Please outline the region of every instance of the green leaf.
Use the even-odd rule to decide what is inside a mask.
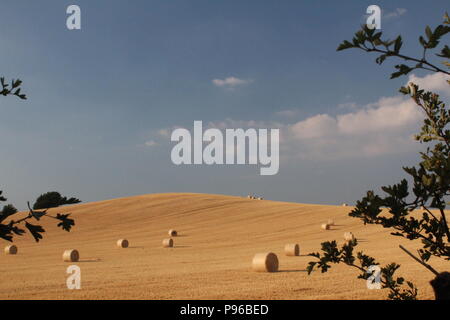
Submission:
[[[426,35],[430,41],[433,37],[433,33],[430,27],[428,26],[426,26],[425,31]]]
[[[450,49],[446,44],[443,49],[442,49],[440,54],[436,54],[437,56],[445,58],[450,58]]]
[[[398,36],[395,41],[394,50],[394,52],[398,54],[401,48],[403,43],[402,41],[402,37],[400,36]]]
[[[410,93],[410,91],[409,87],[402,87],[399,89],[399,93],[400,92],[406,95]]]
[[[19,87],[22,83],[22,81],[18,79],[15,81],[13,79],[12,83],[12,87],[13,89]]]
[[[380,65],[384,62],[387,56],[387,54],[384,54],[380,55],[380,56],[376,58],[376,63]]]
[[[428,48],[428,42],[421,36],[420,35],[419,40],[420,44],[425,48]]]
[[[69,218],[68,218],[70,214],[57,214],[56,219],[60,220],[61,222],[56,226],[63,228],[61,229],[68,231],[68,233],[75,224],[74,220]]]
[[[447,12],[446,12],[444,16],[444,24],[450,24],[450,18]]]
[[[390,78],[393,79],[403,75],[406,75],[414,69],[409,67],[409,66],[402,64],[400,65],[396,65],[395,68],[399,70],[399,71],[392,73]]]
[[[350,48],[354,48],[355,46],[351,43],[348,41],[346,40],[340,44],[337,49],[337,51],[340,51],[345,50]]]
[[[38,241],[44,237],[40,234],[43,233],[46,231],[40,226],[38,225],[33,225],[27,222],[26,222],[25,226],[30,232],[34,238],[36,242],[40,242]]]

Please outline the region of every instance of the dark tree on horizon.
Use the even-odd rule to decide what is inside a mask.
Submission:
[[[69,198],[65,197],[62,197],[60,193],[56,191],[52,191],[40,195],[37,199],[33,206],[33,209],[37,210],[42,209],[46,209],[58,207],[63,205],[80,203],[81,201],[78,199],[73,197]]]

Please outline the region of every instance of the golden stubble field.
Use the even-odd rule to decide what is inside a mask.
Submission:
[[[15,243],[19,249],[18,255],[0,255],[0,299],[383,299],[388,295],[386,290],[368,290],[365,281],[356,278],[358,271],[343,265],[336,266],[323,275],[318,270],[309,276],[304,270],[312,258],[304,255],[320,250],[320,242],[336,239],[343,244],[343,232],[352,231],[360,241],[359,247],[382,263],[399,262],[402,266],[398,274],[414,281],[419,286],[421,299],[432,299],[434,295],[428,283],[434,276],[398,248],[399,243],[414,251],[414,243],[391,235],[379,226],[365,226],[357,219],[347,217],[351,207],[303,204],[252,200],[242,197],[201,194],[153,194],[75,205],[50,210],[50,213],[71,212],[76,224],[70,234],[58,228],[52,219],[40,220],[47,231],[40,243],[35,243],[31,236],[16,237]],[[251,270],[251,262],[255,252],[276,252],[280,263],[280,271],[276,273],[256,273]],[[66,284],[66,269],[71,263],[81,267],[81,290],[68,290]],[[76,263],[62,262],[63,250],[75,248],[80,252],[80,261]],[[172,228],[179,232],[174,248],[162,248],[161,242]],[[297,257],[286,257],[283,251],[285,243],[299,243],[301,256]],[[450,270],[449,263],[432,259],[431,264],[440,271]],[[122,237],[131,241],[128,249],[116,248],[116,241]],[[337,225],[326,231],[319,227],[331,217]],[[8,243],[2,240],[4,247]]]

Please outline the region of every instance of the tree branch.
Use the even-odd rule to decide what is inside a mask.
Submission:
[[[441,72],[445,74],[450,75],[450,72],[448,72],[434,65],[423,59],[421,60],[414,58],[402,55],[389,50],[383,50],[373,47],[375,48],[366,48],[368,49],[360,48],[368,52],[376,52],[384,54],[386,54],[389,56],[395,56],[402,59],[409,61],[413,61],[416,62],[420,64],[424,64],[429,66],[434,69],[432,70],[428,69],[421,66],[420,68],[425,69],[430,71]]]
[[[401,245],[398,246],[411,257],[419,263],[421,264],[429,270],[436,275],[439,275],[439,272],[437,271],[428,264],[424,262],[415,256],[405,248]]]

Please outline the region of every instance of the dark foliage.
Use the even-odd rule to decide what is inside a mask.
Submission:
[[[26,95],[21,93],[21,89],[20,87],[22,83],[22,81],[18,79],[14,80],[14,78],[11,82],[11,84],[6,83],[4,77],[0,77],[0,82],[1,88],[0,95],[6,96],[11,95],[13,95],[23,100],[27,99]]]
[[[33,209],[45,209],[57,207],[62,205],[71,204],[75,204],[81,202],[79,199],[73,197],[68,199],[67,197],[62,197],[60,193],[55,191],[51,191],[53,192],[48,192],[43,194],[39,196],[33,206]]]
[[[442,272],[433,279],[430,283],[434,290],[436,300],[450,300],[450,273],[448,272]]]
[[[365,197],[356,203],[355,209],[350,212],[349,216],[361,219],[366,224],[377,224],[392,230],[391,235],[421,241],[421,248],[417,251],[418,257],[400,245],[402,250],[437,276],[431,283],[435,291],[437,299],[448,299],[450,295],[449,276],[448,272],[439,273],[427,263],[432,256],[450,261],[450,233],[445,210],[446,206],[446,197],[450,195],[450,112],[437,94],[420,89],[416,84],[410,83],[399,90],[402,94],[409,95],[424,113],[425,117],[421,131],[415,138],[421,143],[431,143],[425,152],[420,153],[422,160],[417,167],[407,167],[403,168],[413,182],[411,187],[406,179],[395,185],[382,187],[385,196],[376,195],[374,191],[368,191]],[[356,33],[352,41],[345,41],[339,45],[337,51],[353,48],[379,53],[376,62],[381,65],[387,58],[396,57],[415,64],[402,64],[394,66],[397,70],[391,75],[391,79],[407,74],[416,69],[420,69],[450,75],[450,73],[428,61],[426,55],[430,49],[435,49],[442,41],[443,36],[450,32],[450,18],[447,13],[444,17],[444,23],[433,30],[427,25],[424,36],[419,37],[419,42],[423,49],[422,56],[418,58],[409,57],[400,52],[403,44],[402,37],[398,36],[395,40],[382,40],[382,32],[377,32],[366,27]],[[353,250],[357,242],[347,243],[339,250],[335,241],[322,243],[322,255],[318,253],[310,254],[319,260],[308,263],[309,274],[315,268],[320,268],[322,272],[327,272],[332,263],[343,263],[361,270],[360,278],[367,279],[369,266],[378,264],[375,259],[360,252],[354,257]],[[394,274],[400,266],[394,262],[380,269],[382,287],[390,290],[389,299],[417,299],[417,290],[413,283],[404,281],[401,277],[394,278]],[[450,59],[450,48],[445,45],[436,56]],[[420,217],[412,213],[418,208],[422,211]],[[450,69],[450,63],[444,60],[443,65]]]
[[[17,220],[12,219],[18,213],[16,208],[10,204],[4,206],[0,213],[0,238],[12,242],[14,235],[22,236],[26,231],[20,227],[24,222],[26,228],[32,235],[36,242],[43,238],[42,234],[46,231],[39,225],[34,225],[28,222],[31,218],[39,221],[42,217],[46,217],[58,220],[57,226],[62,228],[63,230],[70,231],[75,224],[74,220],[69,218],[70,214],[58,214],[54,216],[47,214],[47,210],[41,211],[36,211],[31,209],[28,202],[29,214]],[[27,99],[26,95],[21,93],[21,87],[22,81],[18,79],[16,80],[12,80],[11,84],[6,83],[4,78],[1,76],[0,81],[1,88],[0,95],[4,96],[13,95],[23,100]],[[40,208],[45,208],[56,207],[60,205],[80,202],[80,200],[73,198],[68,199],[59,195],[59,193],[55,193],[60,196],[55,198],[50,197],[46,198],[43,194],[41,201],[46,204],[50,204],[50,206]],[[2,196],[2,191],[0,191],[0,203],[8,200]],[[53,202],[49,201],[53,198]]]

